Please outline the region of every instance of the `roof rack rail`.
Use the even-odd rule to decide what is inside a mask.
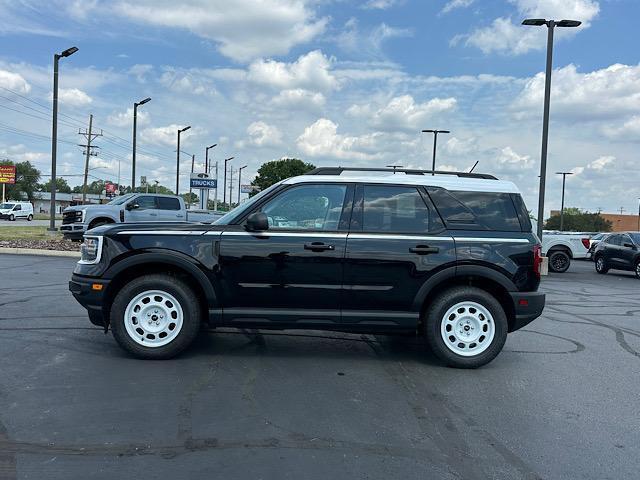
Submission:
[[[430,175],[433,173],[440,175],[454,175],[459,177],[496,180],[498,179],[494,176],[489,174],[463,172],[445,171],[438,171],[413,169],[395,168],[347,167],[319,167],[306,173],[306,175],[341,175],[344,171],[365,172],[382,172],[397,173],[399,172],[412,175]]]

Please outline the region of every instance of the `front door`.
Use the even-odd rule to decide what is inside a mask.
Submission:
[[[342,284],[343,262],[348,226],[340,220],[345,216],[349,187],[345,184],[298,184],[280,192],[255,210],[264,212],[269,218],[269,230],[262,232],[247,232],[242,225],[232,226],[222,233],[219,252],[221,296],[224,322],[236,324],[244,322],[261,323],[279,323],[313,325],[334,324],[340,321],[340,292]]]
[[[422,285],[440,268],[455,264],[456,257],[454,239],[444,232],[442,221],[427,197],[414,186],[376,185],[359,185],[356,190],[351,226],[348,237],[345,264],[342,322],[365,327],[414,327],[418,321],[420,306],[414,303]]]
[[[125,222],[129,223],[152,222],[158,221],[158,211],[156,201],[156,197],[152,195],[140,195],[128,203],[130,204],[134,204],[138,206],[130,210],[125,209]]]

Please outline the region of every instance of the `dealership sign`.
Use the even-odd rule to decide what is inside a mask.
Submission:
[[[16,166],[0,166],[0,183],[5,184],[16,184]]]
[[[208,175],[205,173],[198,173],[196,174],[192,174],[190,180],[190,188],[197,189],[213,189],[217,188],[217,179],[208,178]]]
[[[249,184],[244,184],[246,185],[241,185],[241,193],[245,193],[249,194],[254,192],[255,191],[260,191],[260,187],[251,185]]]

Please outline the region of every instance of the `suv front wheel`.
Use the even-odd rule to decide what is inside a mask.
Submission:
[[[500,353],[506,340],[508,325],[505,313],[497,299],[485,291],[474,287],[455,287],[440,294],[427,310],[424,325],[424,332],[428,343],[435,355],[450,366],[458,368],[476,368],[487,364]]]
[[[120,346],[138,358],[151,359],[167,359],[175,356],[187,348],[195,339],[200,327],[200,309],[198,300],[191,288],[178,278],[165,274],[154,274],[139,277],[126,284],[116,295],[110,313],[110,323],[114,337]]]

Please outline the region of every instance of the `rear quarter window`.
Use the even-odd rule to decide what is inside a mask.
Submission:
[[[511,194],[498,192],[450,191],[442,188],[428,187],[427,190],[446,225],[450,229],[478,230],[520,232],[527,229],[527,225],[521,225],[522,212],[519,216]],[[528,221],[529,232],[532,226]]]

